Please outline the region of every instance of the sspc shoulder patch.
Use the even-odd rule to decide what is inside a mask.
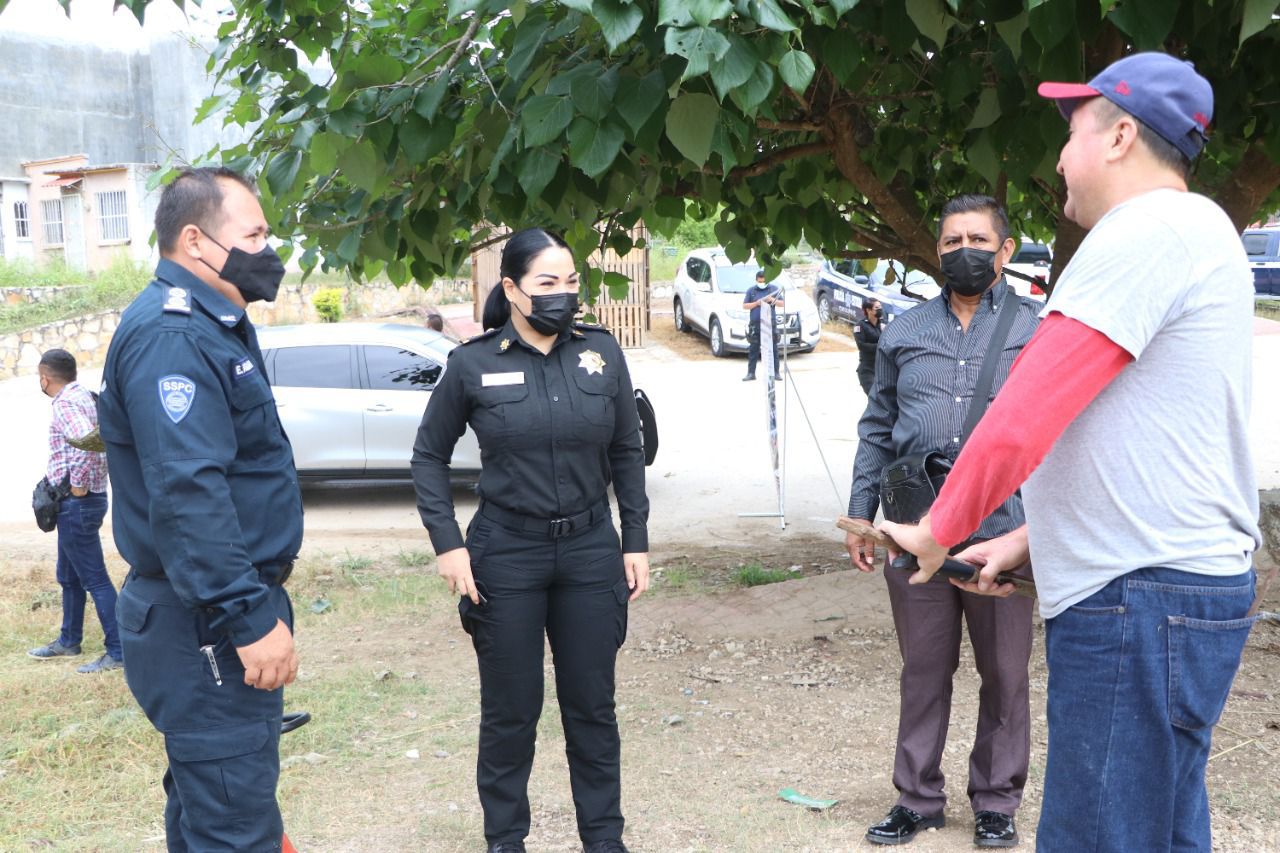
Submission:
[[[193,381],[183,375],[169,375],[159,379],[159,394],[163,409],[172,422],[176,424],[182,421],[190,411],[196,391],[196,387]]]

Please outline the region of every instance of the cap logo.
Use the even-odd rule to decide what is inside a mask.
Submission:
[[[1122,80],[1116,85],[1115,90],[1117,93],[1123,96],[1127,96],[1131,94],[1131,90],[1127,82]]]
[[[1196,112],[1193,114],[1193,118],[1201,128],[1207,128],[1210,121],[1208,117],[1203,112]]]

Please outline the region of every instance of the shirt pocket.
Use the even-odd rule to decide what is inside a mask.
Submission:
[[[615,401],[618,391],[618,379],[616,375],[579,373],[575,371],[573,378],[578,391],[579,412],[582,420],[586,422],[588,437],[606,440],[612,436],[615,423]]]
[[[229,392],[229,399],[236,424],[236,435],[242,449],[247,455],[256,455],[273,447],[277,432],[274,400],[270,387],[262,376],[256,373],[238,380],[232,380]]]
[[[471,424],[481,441],[508,436],[532,425],[534,401],[530,400],[528,383],[480,387],[474,395],[475,402],[471,417]]]

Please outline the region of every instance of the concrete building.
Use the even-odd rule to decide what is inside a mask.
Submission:
[[[174,35],[153,40],[146,48],[123,50],[17,32],[0,33],[0,145],[0,256],[41,261],[60,256],[70,267],[92,270],[104,269],[121,251],[142,262],[156,258],[150,244],[157,193],[146,191],[146,178],[164,162],[195,163],[216,146],[231,146],[245,140],[238,127],[224,128],[221,114],[195,125],[193,119],[202,100],[217,91],[207,69],[208,49],[192,39]]]

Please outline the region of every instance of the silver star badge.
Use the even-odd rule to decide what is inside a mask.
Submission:
[[[598,353],[591,350],[587,350],[580,353],[580,367],[586,370],[588,374],[603,374],[603,368],[607,365]]]

